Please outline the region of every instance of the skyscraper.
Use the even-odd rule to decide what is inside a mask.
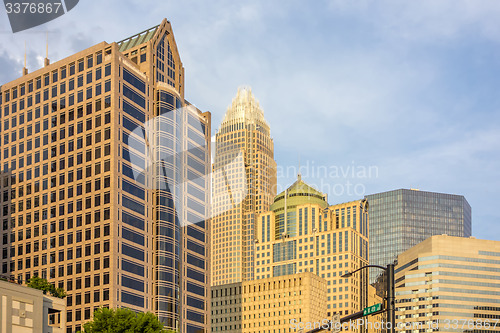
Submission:
[[[433,235],[447,234],[451,236],[466,237],[471,236],[471,208],[464,196],[439,193],[427,192],[416,190],[401,189],[366,196],[370,205],[370,247],[369,256],[371,264],[384,266],[395,261],[398,255]],[[374,282],[379,274],[379,270],[370,269],[370,283]]]
[[[67,291],[67,333],[79,330],[97,307],[128,307],[138,311],[154,311],[168,328],[185,332],[203,332],[209,329],[209,275],[209,225],[206,221],[209,208],[209,180],[206,176],[210,171],[210,112],[203,113],[184,99],[184,72],[170,23],[164,19],[161,24],[117,43],[101,43],[52,64],[47,61],[45,67],[3,85],[0,90],[2,182],[2,217],[1,272],[24,281],[37,274]]]
[[[275,195],[276,175],[276,163],[274,159],[274,145],[270,133],[270,128],[257,101],[249,89],[239,89],[216,134],[216,143],[212,182],[213,217],[212,221],[212,285],[218,285],[246,281],[253,278],[254,245],[254,230],[255,216],[268,209]]]
[[[337,313],[342,315],[351,314],[362,309],[367,305],[368,291],[366,287],[368,283],[368,270],[357,271],[351,278],[340,278],[344,273],[352,271],[368,264],[368,205],[365,199],[330,206],[326,200],[326,195],[306,184],[299,175],[297,181],[275,198],[270,210],[258,216],[256,231],[256,253],[255,276],[257,280],[305,272],[312,272],[327,281],[327,316]]]

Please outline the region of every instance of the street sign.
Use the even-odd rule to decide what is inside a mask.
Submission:
[[[380,303],[364,308],[363,311],[363,316],[365,316],[378,312],[382,310],[382,303]]]
[[[340,318],[340,314],[335,314],[332,316],[331,325],[331,331],[334,332],[340,332],[341,327]]]

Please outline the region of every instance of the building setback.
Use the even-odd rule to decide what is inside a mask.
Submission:
[[[249,89],[239,89],[237,94],[227,111],[221,124],[215,136],[216,144],[213,171],[212,205],[213,209],[212,230],[212,285],[218,285],[245,281],[253,279],[254,269],[254,232],[255,217],[260,213],[269,209],[276,192],[276,163],[274,159],[274,145],[270,133],[270,128],[257,101]]]
[[[370,205],[370,243],[369,258],[370,264],[384,266],[395,261],[398,255],[433,235],[447,234],[451,236],[466,237],[471,236],[471,208],[466,199],[460,195],[456,195],[415,190],[401,189],[397,190],[374,194],[365,196]],[[370,270],[370,283],[374,283],[382,271],[374,268]]]
[[[326,281],[311,272],[298,274],[216,286],[212,286],[212,332],[268,333],[298,332],[300,328],[310,327],[316,324],[316,328],[326,318]]]
[[[368,270],[363,270],[355,274],[350,278],[339,278],[343,274],[368,264],[368,209],[366,200],[361,200],[329,206],[325,195],[306,184],[299,175],[298,180],[287,189],[276,197],[269,211],[263,213],[258,216],[256,231],[256,253],[255,276],[257,280],[304,272],[312,272],[327,281],[327,316],[337,313],[345,315],[360,311],[366,306],[368,299]]]
[[[500,242],[496,241],[438,235],[429,238],[399,255],[395,272],[396,292],[396,317],[401,333],[424,332],[438,331],[443,332],[498,332],[500,328],[500,295],[499,291],[500,281]]]
[[[208,331],[210,306],[208,301],[210,278],[205,272],[210,271],[208,238],[210,225],[206,220],[210,206],[209,179],[205,176],[210,173],[210,112],[203,113],[184,99],[184,71],[170,23],[164,19],[161,24],[117,43],[103,42],[52,64],[47,59],[45,67],[1,86],[0,101],[1,207],[2,236],[0,265],[2,274],[25,280],[38,275],[67,291],[67,332],[75,332],[90,318],[97,307],[128,307],[134,310],[155,312],[168,328],[185,332]]]

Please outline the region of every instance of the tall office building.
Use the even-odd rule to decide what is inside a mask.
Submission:
[[[204,176],[210,173],[210,112],[202,113],[184,99],[184,71],[169,21],[163,20],[161,24],[117,43],[101,43],[52,64],[47,60],[45,67],[7,83],[0,89],[2,178],[1,182],[2,216],[1,273],[23,280],[38,275],[67,290],[67,333],[79,330],[97,307],[127,307],[137,311],[154,311],[168,328],[184,332],[206,332],[209,328],[209,277],[204,272],[209,269],[209,223],[205,223],[209,208],[209,179]]]
[[[500,263],[500,241],[438,235],[429,238],[399,255],[395,272],[396,300],[396,320],[401,329],[397,330],[402,333],[423,332],[500,332],[500,305],[499,281]]]
[[[466,237],[471,236],[471,208],[464,196],[414,190],[401,189],[365,196],[370,205],[370,249],[369,253],[370,264],[385,266],[395,261],[398,255],[433,235],[447,234],[451,236]],[[374,283],[381,271],[375,269],[370,269],[370,283]]]
[[[276,177],[276,163],[274,159],[274,145],[270,133],[270,128],[264,117],[263,111],[249,89],[239,89],[237,94],[227,111],[221,125],[216,134],[215,158],[213,167],[212,200],[213,213],[212,226],[212,285],[218,285],[245,281],[253,279],[254,245],[254,230],[255,216],[269,208],[275,195]]]
[[[359,311],[366,306],[368,297],[368,270],[363,270],[356,273],[350,278],[339,278],[343,274],[368,264],[368,206],[365,200],[361,200],[329,206],[325,195],[306,184],[299,175],[298,180],[287,189],[276,197],[269,211],[261,213],[258,217],[256,231],[256,255],[255,274],[256,280],[304,272],[312,272],[327,281],[327,316],[337,313],[343,315]]]

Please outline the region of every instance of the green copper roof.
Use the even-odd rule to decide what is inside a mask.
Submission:
[[[119,52],[123,52],[138,45],[142,44],[152,39],[158,29],[160,25],[151,28],[118,42],[117,43],[119,46]]]
[[[322,208],[326,208],[328,205],[324,194],[310,186],[303,181],[302,180],[299,174],[297,181],[292,184],[288,189],[282,192],[276,196],[272,205],[271,205],[270,209],[276,213],[278,211],[284,209],[285,205],[285,193],[286,195],[286,203],[287,207],[291,207],[304,204],[319,204]]]

